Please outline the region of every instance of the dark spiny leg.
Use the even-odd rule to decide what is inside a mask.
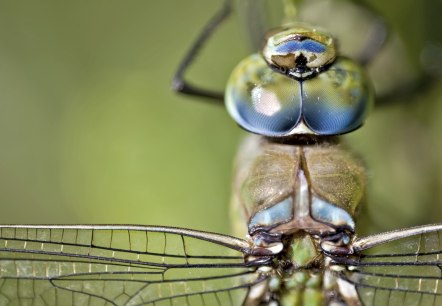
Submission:
[[[365,66],[371,62],[386,43],[389,33],[389,28],[387,23],[381,15],[371,6],[365,1],[361,1],[360,5],[376,17],[370,30],[370,34],[369,38],[366,43],[361,52],[356,58],[359,63]]]
[[[414,98],[418,96],[420,93],[424,92],[429,89],[435,84],[438,79],[431,75],[427,74],[423,74],[416,79],[418,80],[413,80],[400,85],[399,87],[394,90],[394,92],[391,91],[384,94],[376,97],[376,105],[385,105],[393,103],[402,103],[412,102]]]
[[[387,25],[382,18],[377,18],[372,26],[370,36],[363,49],[361,53],[357,56],[356,60],[364,66],[368,65],[376,56],[385,44],[387,40],[389,30]]]
[[[225,0],[223,7],[212,17],[203,29],[181,62],[175,74],[172,82],[172,86],[174,90],[180,93],[185,94],[208,98],[215,99],[217,103],[223,103],[224,97],[224,93],[210,90],[191,85],[185,80],[184,76],[187,70],[195,59],[198,53],[209,38],[220,24],[230,15],[232,7],[231,0]]]
[[[370,5],[365,1],[360,1],[360,5],[375,16],[377,16],[373,23],[368,41],[366,43],[361,52],[356,58],[358,62],[365,66],[370,64],[385,44],[388,38],[390,30],[388,25],[384,18]],[[429,87],[433,84],[434,79],[428,75],[422,75],[416,81],[415,79],[400,85],[393,90],[376,97],[376,104],[379,105],[389,104],[396,101],[403,103],[405,101],[412,101],[412,97],[416,94]]]

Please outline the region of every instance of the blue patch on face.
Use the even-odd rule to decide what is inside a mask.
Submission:
[[[283,43],[276,47],[276,52],[281,53],[293,53],[297,51],[304,51],[317,53],[321,53],[326,51],[326,46],[316,41],[309,39],[305,39],[307,40],[299,41],[293,40]]]

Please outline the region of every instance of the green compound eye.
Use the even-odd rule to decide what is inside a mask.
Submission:
[[[335,59],[333,46],[332,51],[328,50],[329,46],[314,39],[317,33],[308,39],[303,31],[303,40],[288,39],[284,40],[279,37],[280,43],[273,49],[289,54],[286,59],[291,57],[294,64],[290,67],[285,61],[286,66],[280,66],[283,61],[279,58],[279,66],[275,66],[275,61],[268,63],[268,58],[277,58],[269,56],[268,45],[264,49],[264,58],[259,54],[254,54],[241,61],[231,75],[226,88],[225,97],[226,106],[230,114],[240,126],[247,130],[260,135],[275,137],[282,137],[299,134],[336,135],[353,131],[362,125],[373,102],[373,95],[371,85],[361,67],[350,59],[339,57]],[[310,59],[316,58],[316,61],[297,61],[301,57],[305,57],[307,52],[311,55]],[[311,54],[325,52],[329,54],[319,61],[318,57]],[[294,30],[284,32],[294,37]],[[281,36],[280,32],[274,36]],[[303,78],[299,73],[307,76]]]

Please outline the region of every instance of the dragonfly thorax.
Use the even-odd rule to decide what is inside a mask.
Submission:
[[[239,157],[238,163],[241,167],[235,182],[234,209],[248,221],[247,231],[252,237],[258,233],[263,237],[265,233],[269,237],[291,235],[300,231],[323,237],[335,235],[346,231],[353,234],[355,228],[354,218],[364,197],[365,183],[365,175],[364,170],[358,159],[348,152],[343,150],[340,145],[327,142],[323,142],[307,145],[291,145],[272,142],[262,138],[254,137],[249,139]],[[244,219],[237,221],[242,223]]]

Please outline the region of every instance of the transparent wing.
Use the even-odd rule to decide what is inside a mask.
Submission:
[[[352,272],[341,273],[341,277],[354,284],[364,305],[442,305],[442,263],[441,259],[442,245],[442,225],[430,225],[385,233],[356,240],[354,246],[357,256],[356,258],[335,258],[334,261],[349,266]]]
[[[223,235],[177,228],[134,226],[34,226],[0,226],[0,305],[184,305],[240,305],[250,287],[261,280],[253,267],[260,262],[245,263],[243,253],[247,251],[248,245],[246,241]]]

